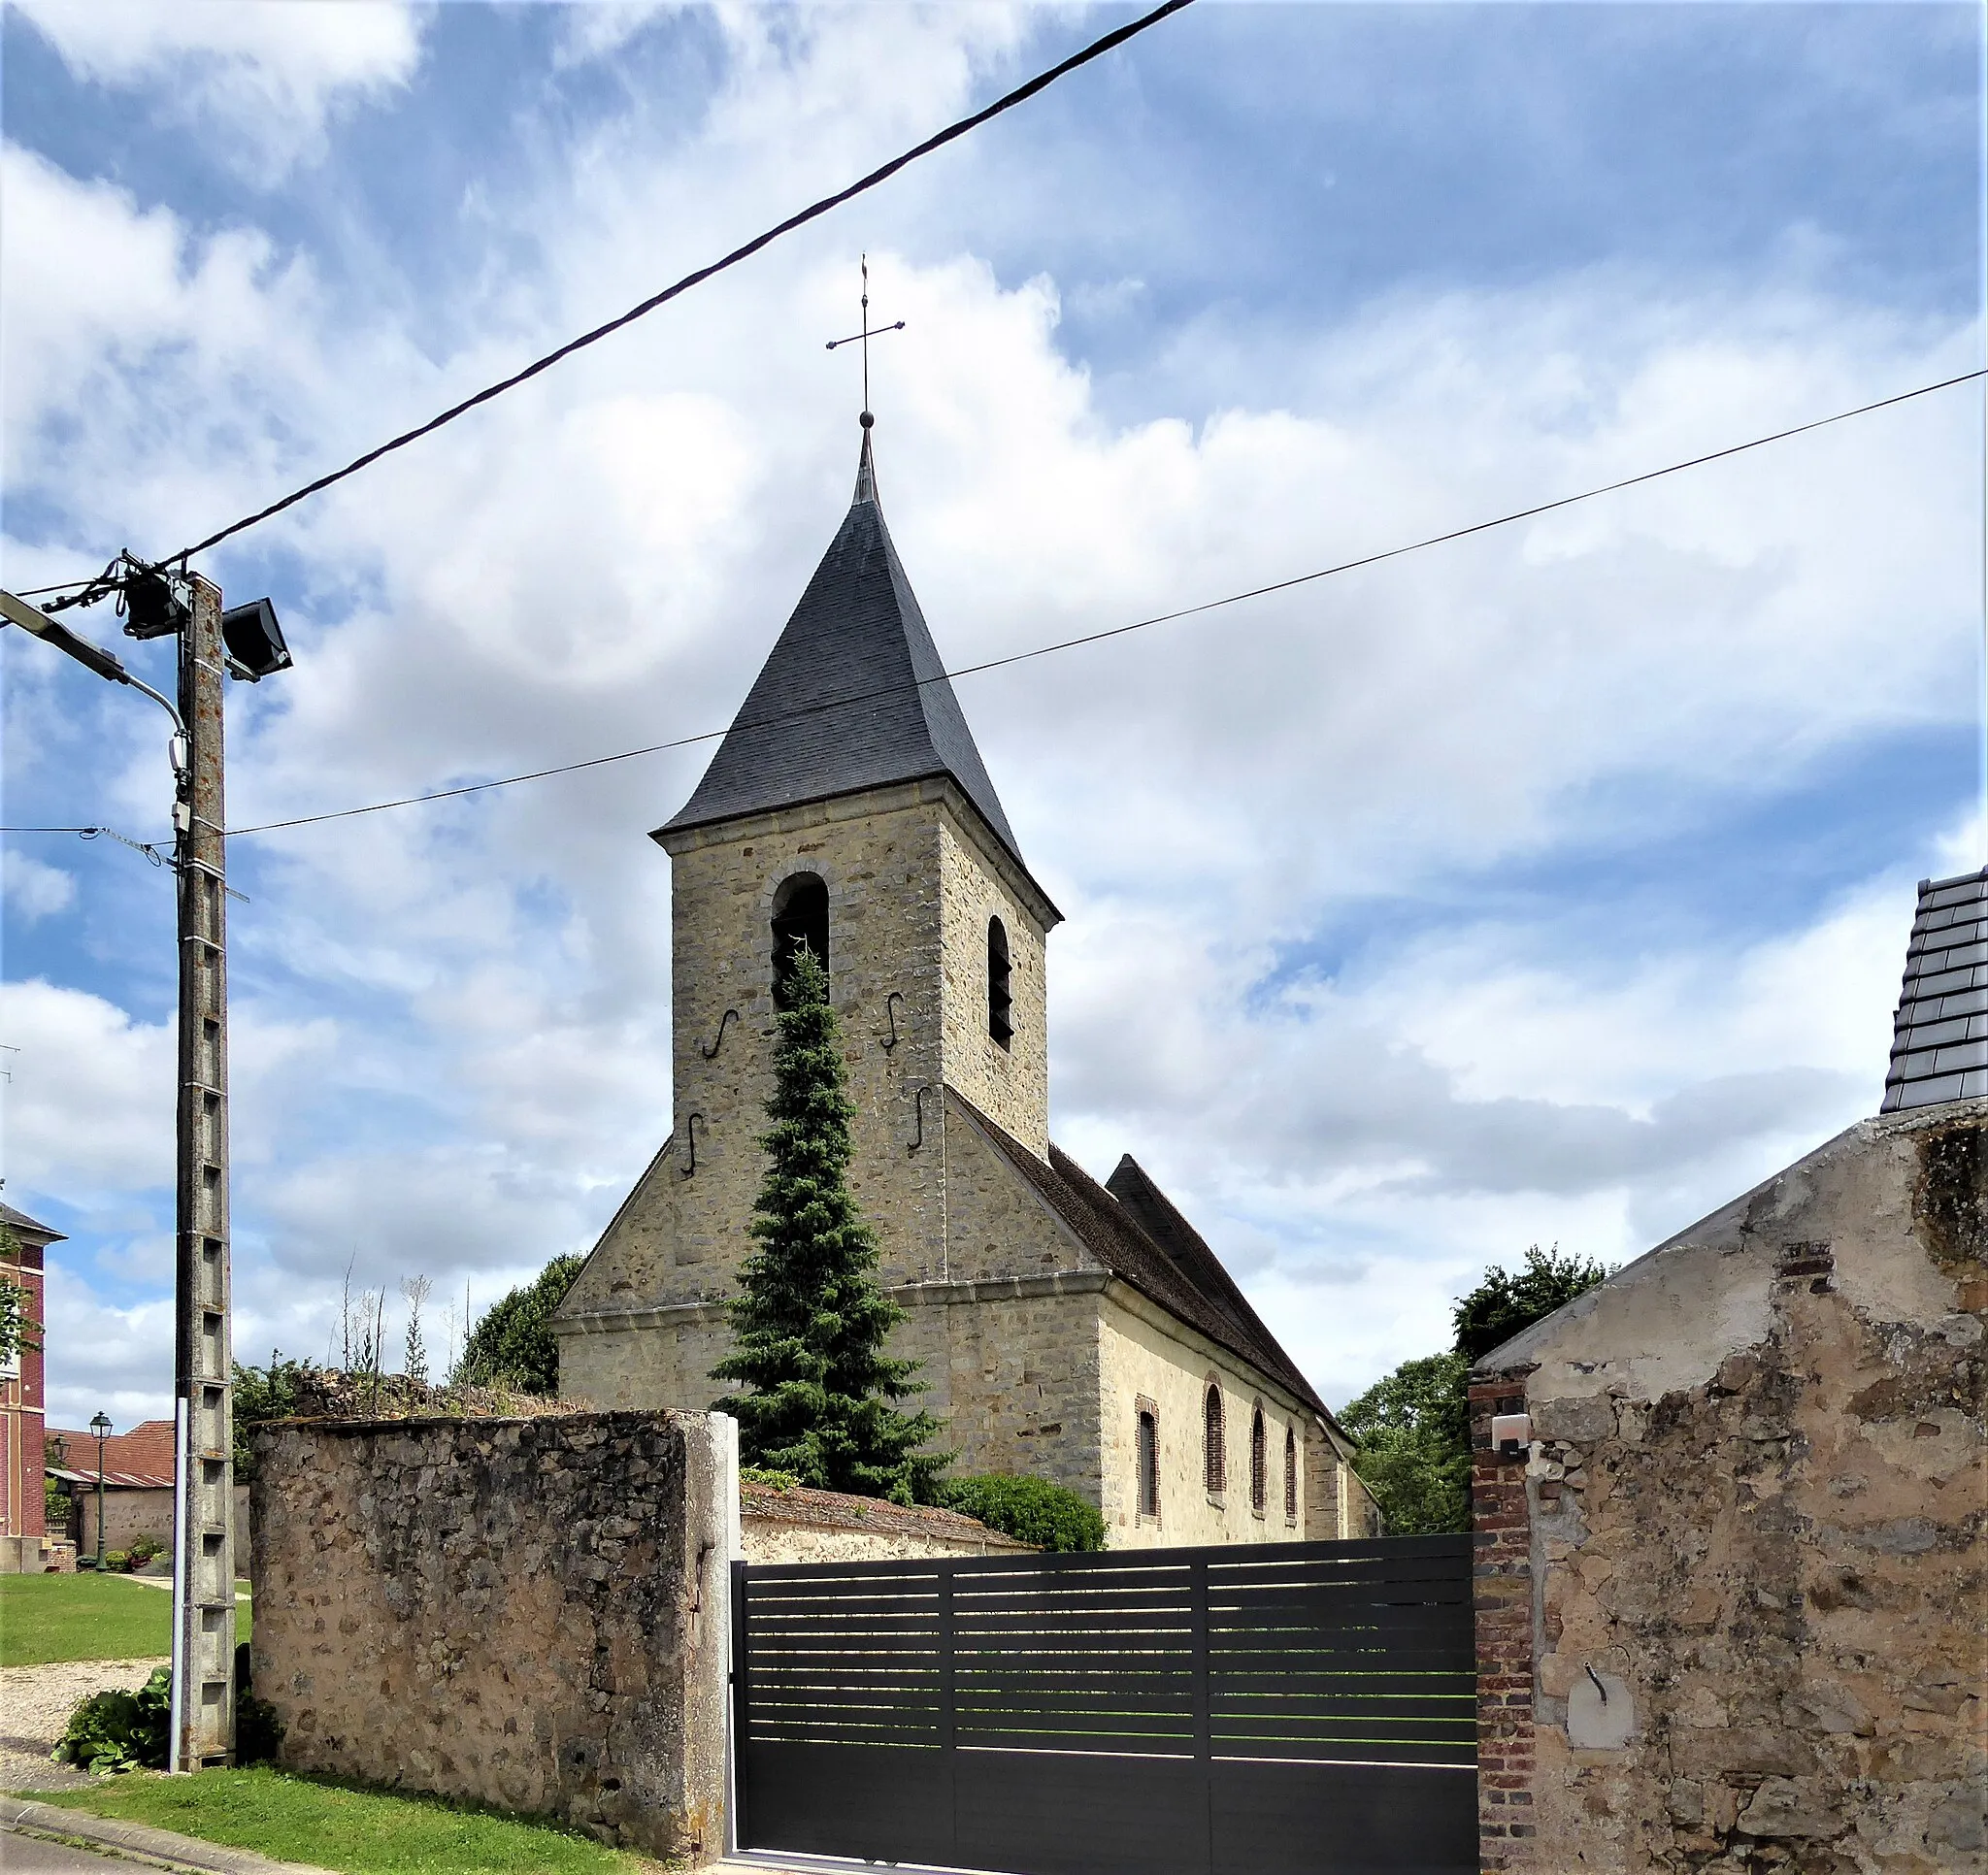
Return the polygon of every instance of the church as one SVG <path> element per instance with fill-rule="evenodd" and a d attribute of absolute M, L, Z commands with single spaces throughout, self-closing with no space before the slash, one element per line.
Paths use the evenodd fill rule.
<path fill-rule="evenodd" d="M 1004 1471 L 1050 1477 L 1100 1507 L 1113 1547 L 1293 1540 L 1375 1533 L 1374 1507 L 1347 1464 L 1352 1445 L 1203 1238 L 1129 1154 L 1102 1186 L 1049 1139 L 1046 939 L 1062 916 L 1029 871 L 883 522 L 866 411 L 854 501 L 690 801 L 653 835 L 673 863 L 673 1131 L 604 1232 L 555 1318 L 562 1391 L 606 1407 L 707 1408 L 722 1389 L 709 1375 L 730 1343 L 724 1301 L 750 1244 L 746 1228 L 761 1178 L 780 962 L 803 940 L 825 962 L 850 1070 L 853 1193 L 879 1242 L 880 1279 L 906 1314 L 889 1350 L 921 1363 L 922 1405 L 945 1421 L 957 1473 Z"/>

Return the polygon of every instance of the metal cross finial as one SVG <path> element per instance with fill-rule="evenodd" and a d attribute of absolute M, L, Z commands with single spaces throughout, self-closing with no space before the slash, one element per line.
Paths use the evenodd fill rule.
<path fill-rule="evenodd" d="M 861 304 L 862 313 L 862 330 L 857 334 L 826 343 L 830 351 L 841 345 L 860 341 L 862 345 L 863 378 L 863 403 L 861 421 L 864 428 L 870 428 L 874 420 L 870 409 L 870 394 L 868 342 L 872 336 L 905 329 L 906 322 L 902 319 L 890 325 L 871 328 L 868 323 L 869 306 L 867 253 L 861 257 L 862 286 Z"/>

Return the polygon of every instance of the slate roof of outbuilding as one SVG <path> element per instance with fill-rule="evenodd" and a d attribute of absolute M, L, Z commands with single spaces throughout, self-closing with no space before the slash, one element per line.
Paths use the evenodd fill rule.
<path fill-rule="evenodd" d="M 944 775 L 952 778 L 1018 866 L 1019 848 L 888 534 L 876 493 L 870 440 L 866 430 L 852 506 L 692 796 L 657 835 L 896 783 Z"/>
<path fill-rule="evenodd" d="M 1988 1094 L 1988 869 L 1945 880 L 1921 880 L 1881 1110 L 1891 1112 Z"/>
<path fill-rule="evenodd" d="M 65 1240 L 64 1235 L 0 1201 L 0 1222 L 17 1232 L 32 1238 L 43 1245 Z"/>
<path fill-rule="evenodd" d="M 1110 1270 L 1187 1325 L 1284 1387 L 1314 1411 L 1330 1420 L 1330 1411 L 1246 1300 L 1213 1252 L 1128 1154 L 1113 1174 L 1112 1184 L 1130 1199 L 1099 1184 L 1052 1140 L 1046 1163 L 951 1088 L 947 1091 L 1080 1242 Z"/>

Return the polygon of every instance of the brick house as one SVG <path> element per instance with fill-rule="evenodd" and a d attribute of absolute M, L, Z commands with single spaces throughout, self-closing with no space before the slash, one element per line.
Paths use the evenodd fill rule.
<path fill-rule="evenodd" d="M 866 427 L 852 507 L 689 802 L 654 837 L 672 856 L 674 1131 L 610 1224 L 555 1318 L 563 1389 L 608 1407 L 707 1408 L 719 1389 L 709 1372 L 730 1344 L 725 1312 L 759 1181 L 780 959 L 803 941 L 826 964 L 850 1069 L 854 1196 L 878 1234 L 884 1284 L 907 1312 L 891 1352 L 916 1359 L 962 1471 L 1016 1471 L 1059 1480 L 1100 1506 L 1112 1546 L 1266 1541 L 1368 1533 L 1376 1516 L 1349 1463 L 1352 1444 L 1209 1246 L 1129 1154 L 1102 1186 L 1049 1139 L 1046 937 L 1062 917 L 1025 863 L 884 524 Z"/>
<path fill-rule="evenodd" d="M 50 1244 L 64 1240 L 62 1234 L 0 1201 L 0 1279 L 21 1290 L 28 1343 L 0 1365 L 0 1573 L 38 1573 L 44 1568 L 46 1542 L 43 1470 L 45 1355 L 43 1347 L 45 1313 L 45 1253 Z"/>
<path fill-rule="evenodd" d="M 1798 1875 L 1924 1875 L 1988 1866 L 1988 872 L 1921 885 L 1883 1107 L 1485 1357 L 1473 1375 L 1482 1844 L 1485 1867 L 1510 1871 L 1779 1870 Z"/>

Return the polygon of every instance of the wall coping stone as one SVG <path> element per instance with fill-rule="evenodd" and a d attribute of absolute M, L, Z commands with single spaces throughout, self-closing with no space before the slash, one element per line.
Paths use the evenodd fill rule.
<path fill-rule="evenodd" d="M 748 1480 L 741 1485 L 742 1515 L 746 1519 L 776 1521 L 814 1528 L 854 1530 L 980 1544 L 990 1550 L 1032 1552 L 1036 1547 L 988 1527 L 964 1514 L 934 1506 L 904 1506 L 884 1500 L 799 1486 L 783 1488 Z"/>

